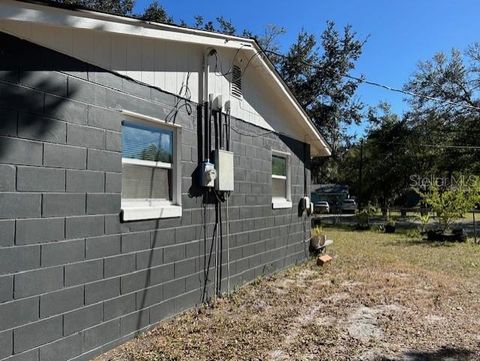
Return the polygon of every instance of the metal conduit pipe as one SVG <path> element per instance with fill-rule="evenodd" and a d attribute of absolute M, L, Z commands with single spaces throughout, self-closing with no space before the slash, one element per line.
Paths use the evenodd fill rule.
<path fill-rule="evenodd" d="M 203 77 L 202 98 L 203 104 L 205 108 L 204 125 L 203 129 L 205 133 L 204 135 L 206 138 L 204 153 L 206 159 L 208 162 L 210 158 L 211 144 L 211 109 L 212 105 L 209 98 L 209 77 L 210 69 L 209 58 L 216 54 L 216 50 L 212 48 L 208 48 L 204 54 L 203 67 Z"/>

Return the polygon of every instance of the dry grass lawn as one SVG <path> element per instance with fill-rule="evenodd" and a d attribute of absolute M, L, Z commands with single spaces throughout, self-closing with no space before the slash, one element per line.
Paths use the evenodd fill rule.
<path fill-rule="evenodd" d="M 185 313 L 158 325 L 155 329 L 96 359 L 98 361 L 115 360 L 119 361 L 196 360 L 480 360 L 480 247 L 471 243 L 441 245 L 412 240 L 404 235 L 389 235 L 372 232 L 355 232 L 339 229 L 325 229 L 334 244 L 327 252 L 335 259 L 323 269 L 311 261 L 284 272 L 258 280 L 244 287 L 229 297 L 221 300 L 211 307 Z"/>

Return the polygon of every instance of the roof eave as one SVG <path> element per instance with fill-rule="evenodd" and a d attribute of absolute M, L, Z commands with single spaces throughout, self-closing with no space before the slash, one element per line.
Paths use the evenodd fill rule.
<path fill-rule="evenodd" d="M 198 43 L 202 45 L 249 50 L 261 54 L 258 58 L 265 69 L 291 102 L 303 121 L 306 131 L 313 135 L 303 140 L 311 145 L 311 155 L 328 156 L 332 154 L 330 148 L 309 117 L 278 72 L 273 64 L 255 39 L 251 39 L 219 33 L 182 27 L 174 25 L 144 21 L 140 19 L 115 15 L 76 7 L 65 6 L 37 0 L 3 0 L 2 17 L 17 21 L 41 22 L 54 26 L 74 27 L 93 30 L 100 29 L 111 32 L 146 37 L 185 42 Z M 19 2 L 28 3 L 31 9 L 18 12 Z M 40 13 L 47 8 L 57 12 L 57 16 Z M 80 19 L 70 16 L 70 12 L 81 13 Z M 210 42 L 205 42 L 205 38 L 209 38 Z M 176 33 L 181 35 L 171 36 Z"/>

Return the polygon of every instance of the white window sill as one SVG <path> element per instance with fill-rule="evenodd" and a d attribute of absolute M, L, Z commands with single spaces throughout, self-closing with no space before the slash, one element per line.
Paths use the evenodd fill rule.
<path fill-rule="evenodd" d="M 291 201 L 283 200 L 273 200 L 272 203 L 272 208 L 275 209 L 283 209 L 292 208 L 292 203 Z"/>
<path fill-rule="evenodd" d="M 166 205 L 167 206 L 144 207 L 122 207 L 123 221 L 144 220 L 166 218 L 182 217 L 182 207 L 177 205 Z"/>

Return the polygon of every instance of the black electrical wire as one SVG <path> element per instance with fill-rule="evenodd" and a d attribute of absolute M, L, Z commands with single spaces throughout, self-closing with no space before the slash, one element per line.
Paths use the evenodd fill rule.
<path fill-rule="evenodd" d="M 461 104 L 441 99 L 394 88 L 380 83 L 349 75 L 345 75 L 344 77 L 363 83 L 374 86 L 380 87 L 387 90 L 400 93 L 414 97 L 420 97 L 435 101 L 457 106 L 463 106 L 477 110 L 480 110 L 480 107 L 477 107 L 465 104 Z M 443 148 L 461 149 L 476 150 L 480 150 L 480 146 L 443 145 L 437 144 L 415 144 L 420 147 Z M 241 78 L 242 77 L 254 58 L 262 53 L 265 54 L 269 53 L 282 58 L 287 58 L 287 56 L 268 50 L 262 50 L 257 52 L 251 56 L 242 72 Z M 273 130 L 258 134 L 244 132 L 234 127 L 230 127 L 230 129 L 241 135 L 252 137 L 259 137 L 273 133 L 275 133 Z M 182 99 L 179 99 L 173 110 L 177 113 L 181 108 L 183 106 L 187 107 L 187 113 L 191 115 L 191 107 L 189 103 L 185 101 L 183 105 L 179 107 L 177 106 Z M 186 89 L 185 92 L 190 94 L 190 90 L 188 87 L 188 83 L 190 74 L 189 72 L 186 84 L 183 84 L 181 90 L 185 85 Z M 314 64 L 302 61 L 301 64 L 315 68 L 319 67 Z M 231 68 L 233 67 L 233 62 L 241 49 L 245 45 L 242 45 L 236 52 L 233 59 Z M 223 73 L 221 63 L 220 61 L 221 74 L 226 76 L 231 73 L 231 69 L 227 73 Z M 215 69 L 218 69 L 218 56 L 215 52 L 216 62 Z M 211 136 L 210 125 L 208 135 L 209 139 Z M 402 143 L 390 143 L 388 144 L 405 145 Z M 210 151 L 210 140 L 208 140 L 208 148 Z M 454 129 L 452 132 L 456 132 Z"/>
<path fill-rule="evenodd" d="M 214 122 L 215 138 L 215 149 L 219 149 L 219 141 L 220 143 L 219 134 L 219 126 L 218 115 L 219 115 L 217 111 L 216 111 L 214 112 L 213 113 Z"/>
<path fill-rule="evenodd" d="M 219 76 L 226 76 L 232 73 L 233 71 L 233 66 L 236 58 L 238 54 L 243 47 L 246 47 L 246 45 L 242 44 L 237 50 L 232 59 L 229 70 L 225 73 L 223 71 L 223 67 L 221 61 L 219 61 L 218 57 L 217 52 L 214 53 L 215 59 L 215 64 L 214 73 Z M 218 66 L 220 63 L 220 71 L 218 74 Z"/>
<path fill-rule="evenodd" d="M 212 248 L 210 246 L 210 252 L 207 252 L 207 220 L 206 218 L 207 214 L 206 209 L 207 211 L 207 205 L 204 198 L 203 205 L 203 224 L 204 246 L 204 265 L 203 263 L 204 269 L 204 288 L 202 298 L 202 302 L 206 302 L 207 287 L 208 283 L 209 273 L 209 267 L 211 259 Z M 208 259 L 208 263 L 207 260 L 207 254 L 209 255 Z M 204 196 L 205 198 L 205 193 Z"/>
<path fill-rule="evenodd" d="M 225 73 L 223 73 L 222 69 L 223 67 L 221 61 L 219 61 L 217 53 L 214 54 L 216 60 L 214 72 L 217 76 L 218 64 L 219 62 L 220 66 L 220 75 L 218 76 L 226 76 L 233 73 L 233 69 L 234 61 L 239 52 L 246 45 L 241 45 L 241 47 L 237 49 L 237 50 L 232 60 L 229 71 Z M 247 69 L 251 63 L 254 58 L 262 54 L 265 54 L 265 51 L 261 50 L 262 51 L 256 52 L 250 57 L 242 71 L 240 78 L 241 79 L 242 79 Z"/>
<path fill-rule="evenodd" d="M 263 132 L 265 133 L 260 133 L 256 134 L 252 133 L 244 132 L 234 127 L 231 127 L 232 130 L 238 134 L 251 137 L 253 138 L 258 137 L 264 136 L 270 134 L 275 133 L 275 131 L 274 130 Z"/>
<path fill-rule="evenodd" d="M 433 144 L 429 144 L 415 143 L 414 145 L 418 147 L 430 148 L 451 149 L 477 150 L 480 150 L 480 146 L 475 146 L 465 145 L 466 146 L 459 145 L 451 145 Z M 392 141 L 393 142 L 384 142 L 373 140 L 369 139 L 371 140 L 366 140 L 370 143 L 386 145 L 402 145 L 406 146 L 410 144 L 405 143 Z"/>
<path fill-rule="evenodd" d="M 393 92 L 399 93 L 413 97 L 423 98 L 429 100 L 456 106 L 460 106 L 470 108 L 475 110 L 480 111 L 480 107 L 462 103 L 455 102 L 430 96 L 409 91 L 402 89 L 397 88 L 377 82 L 368 80 L 362 77 L 357 77 L 347 74 L 342 77 L 344 77 L 365 84 L 377 87 Z M 284 59 L 288 59 L 288 57 L 282 54 L 269 50 L 262 50 L 257 53 L 271 54 Z M 310 63 L 305 61 L 300 61 L 300 63 L 306 66 L 313 68 L 320 69 L 320 67 L 315 64 Z"/>
<path fill-rule="evenodd" d="M 218 122 L 219 140 L 219 149 L 223 149 L 223 141 L 222 132 L 223 134 L 222 127 L 222 114 L 221 107 L 218 111 L 217 118 Z"/>
<path fill-rule="evenodd" d="M 222 275 L 223 253 L 223 227 L 222 212 L 222 208 L 221 206 L 222 202 L 218 202 L 219 222 L 219 240 L 217 240 L 218 244 L 218 253 L 219 251 L 218 260 L 218 274 L 217 278 L 218 294 L 222 293 L 221 292 Z"/>
<path fill-rule="evenodd" d="M 346 73 L 343 77 L 365 84 L 381 88 L 389 91 L 403 94 L 412 97 L 424 98 L 429 100 L 447 104 L 455 106 L 461 106 L 480 111 L 480 107 L 468 104 L 460 103 L 434 97 L 409 91 L 402 89 L 397 88 L 384 84 L 366 79 L 362 77 L 358 77 L 347 74 Z M 268 59 L 268 53 L 284 59 L 288 59 L 288 56 L 279 53 L 274 51 L 260 49 L 260 51 L 255 52 L 250 58 L 242 72 L 241 78 L 242 77 L 253 59 L 257 56 L 264 54 Z M 320 66 L 304 61 L 300 61 L 300 63 L 306 66 L 313 68 L 320 69 Z"/>
<path fill-rule="evenodd" d="M 165 118 L 166 122 L 169 122 L 170 118 L 175 124 L 175 120 L 178 113 L 184 106 L 188 115 L 191 115 L 193 111 L 190 103 L 191 97 L 191 92 L 189 86 L 189 82 L 191 73 L 188 71 L 186 81 L 182 85 L 178 93 L 177 101 L 171 111 L 167 114 Z M 182 92 L 184 89 L 184 94 L 182 98 Z M 183 104 L 179 104 L 183 102 Z"/>
<path fill-rule="evenodd" d="M 204 147 L 203 151 L 204 155 L 204 160 L 209 159 L 209 130 L 208 123 L 207 121 L 209 117 L 209 104 L 210 103 L 206 102 L 203 105 L 203 110 L 204 116 L 202 120 L 203 124 L 203 136 L 205 141 L 204 143 Z"/>
<path fill-rule="evenodd" d="M 451 105 L 467 107 L 476 110 L 480 110 L 480 107 L 473 106 L 468 104 L 463 104 L 425 95 L 396 88 L 378 82 L 374 82 L 363 78 L 353 76 L 346 74 L 344 77 L 369 85 L 379 87 L 391 91 L 404 94 L 413 97 L 425 98 L 434 101 Z M 480 146 L 445 145 L 435 144 L 418 144 L 416 145 L 422 147 L 441 148 L 464 149 L 473 150 L 480 150 Z M 261 50 L 254 53 L 250 58 L 242 72 L 241 77 L 245 76 L 245 72 L 253 59 L 257 56 L 263 54 L 268 57 L 268 53 L 285 59 L 289 57 L 273 51 L 267 50 Z M 258 134 L 246 133 L 234 127 L 231 127 L 232 130 L 241 135 L 252 137 L 258 137 L 274 133 L 274 131 L 269 131 Z M 319 68 L 319 66 L 301 60 L 301 64 L 314 68 Z"/>
<path fill-rule="evenodd" d="M 231 143 L 230 145 L 231 139 L 231 116 L 230 111 L 229 109 L 227 114 L 228 124 L 228 128 L 227 145 L 227 150 L 230 151 L 231 149 Z"/>

